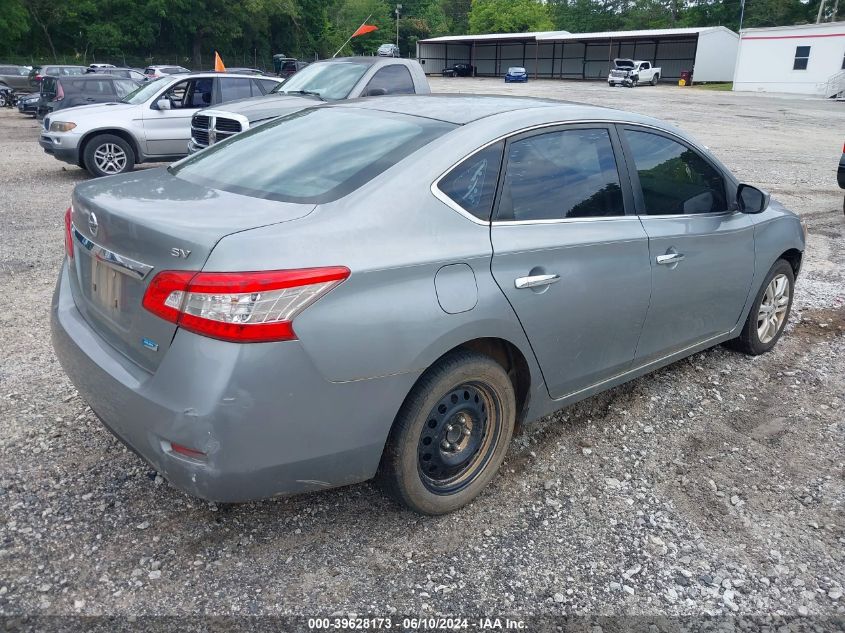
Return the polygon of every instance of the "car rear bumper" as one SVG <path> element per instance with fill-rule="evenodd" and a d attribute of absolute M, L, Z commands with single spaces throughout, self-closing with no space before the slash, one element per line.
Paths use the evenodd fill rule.
<path fill-rule="evenodd" d="M 54 295 L 51 313 L 52 343 L 61 365 L 86 402 L 109 429 L 175 486 L 199 498 L 223 502 L 236 502 L 338 486 L 366 480 L 374 476 L 393 419 L 417 375 L 409 374 L 339 383 L 328 382 L 320 375 L 298 341 L 243 345 L 214 340 L 179 330 L 154 375 L 122 357 L 89 326 L 74 303 L 66 266 L 63 267 Z M 206 458 L 194 459 L 173 452 L 173 442 L 206 453 Z"/>
<path fill-rule="evenodd" d="M 79 165 L 79 157 L 78 144 L 73 143 L 71 137 L 58 137 L 43 132 L 39 138 L 39 144 L 44 150 L 47 153 L 62 161 L 75 165 Z"/>

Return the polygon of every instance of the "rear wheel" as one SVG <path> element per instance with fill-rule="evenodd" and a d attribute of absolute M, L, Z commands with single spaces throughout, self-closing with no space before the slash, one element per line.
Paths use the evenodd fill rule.
<path fill-rule="evenodd" d="M 515 425 L 516 405 L 513 385 L 502 367 L 491 358 L 477 353 L 460 351 L 449 354 L 424 374 L 412 390 L 399 412 L 387 443 L 378 474 L 378 481 L 391 496 L 411 509 L 424 514 L 437 515 L 453 511 L 472 501 L 492 479 L 505 457 Z"/>
<path fill-rule="evenodd" d="M 659 80 L 659 74 L 655 74 L 652 78 L 650 82 L 652 86 L 656 86 Z"/>
<path fill-rule="evenodd" d="M 136 158 L 133 150 L 129 143 L 117 136 L 109 134 L 101 134 L 90 140 L 85 146 L 83 160 L 85 167 L 92 175 L 97 177 L 128 172 L 134 168 Z"/>
<path fill-rule="evenodd" d="M 782 334 L 791 309 L 794 285 L 794 274 L 791 264 L 785 260 L 779 259 L 770 270 L 752 306 L 740 336 L 727 343 L 733 348 L 751 355 L 760 355 L 772 349 Z"/>

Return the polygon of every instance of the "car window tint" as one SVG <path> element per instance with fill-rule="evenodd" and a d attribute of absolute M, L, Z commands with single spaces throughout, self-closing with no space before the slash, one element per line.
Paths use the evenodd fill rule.
<path fill-rule="evenodd" d="M 254 86 L 253 91 L 253 95 L 259 95 L 269 93 L 274 87 L 278 83 L 270 80 L 253 79 Z"/>
<path fill-rule="evenodd" d="M 722 175 L 694 150 L 669 138 L 648 132 L 626 130 L 626 136 L 638 174 L 646 215 L 689 214 L 727 211 L 725 184 Z"/>
<path fill-rule="evenodd" d="M 353 191 L 443 134 L 455 128 L 453 124 L 425 118 L 352 108 L 325 108 L 315 107 L 282 117 L 229 138 L 171 167 L 171 172 L 186 180 L 214 188 L 254 197 L 305 203 L 322 203 L 342 197 Z M 279 160 L 281 150 L 285 160 Z"/>
<path fill-rule="evenodd" d="M 367 92 L 374 90 L 385 90 L 384 94 L 415 94 L 413 81 L 409 71 L 404 65 L 394 64 L 385 67 L 377 71 L 367 86 Z"/>
<path fill-rule="evenodd" d="M 543 133 L 515 141 L 508 146 L 502 193 L 497 218 L 501 221 L 529 221 L 587 217 L 607 217 L 624 215 L 623 197 L 613 149 L 609 133 L 606 129 L 576 129 Z"/>
<path fill-rule="evenodd" d="M 469 157 L 453 169 L 438 182 L 438 188 L 461 208 L 482 220 L 486 221 L 490 219 L 501 163 L 504 144 L 500 142 L 490 146 Z"/>
<path fill-rule="evenodd" d="M 221 100 L 224 102 L 251 97 L 252 95 L 252 83 L 250 79 L 242 78 L 230 78 L 220 77 Z"/>

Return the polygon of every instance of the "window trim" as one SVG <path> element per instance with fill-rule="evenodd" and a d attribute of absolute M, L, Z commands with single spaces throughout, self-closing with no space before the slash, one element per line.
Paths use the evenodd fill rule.
<path fill-rule="evenodd" d="M 627 165 L 628 174 L 633 193 L 637 217 L 653 219 L 705 218 L 726 217 L 740 212 L 736 204 L 734 190 L 736 186 L 734 179 L 712 160 L 708 154 L 679 136 L 661 128 L 634 123 L 619 122 L 617 126 L 620 140 Z M 709 165 L 722 177 L 727 207 L 726 211 L 720 211 L 703 213 L 657 214 L 648 214 L 645 205 L 638 173 L 631 149 L 625 135 L 626 130 L 649 133 L 665 137 L 682 145 L 693 151 Z"/>
<path fill-rule="evenodd" d="M 793 59 L 793 66 L 792 71 L 804 71 L 808 70 L 809 62 L 812 46 L 810 45 L 796 45 L 795 51 Z M 796 64 L 800 61 L 798 60 L 804 60 L 804 68 L 796 68 Z M 799 56 L 799 49 L 806 48 L 808 54 Z M 842 63 L 845 65 L 845 62 Z"/>
<path fill-rule="evenodd" d="M 731 193 L 738 183 L 729 172 L 727 173 L 712 160 L 707 153 L 673 132 L 658 126 L 615 119 L 574 119 L 567 121 L 558 121 L 536 124 L 500 135 L 459 158 L 440 174 L 431 184 L 429 188 L 433 196 L 460 215 L 478 225 L 488 227 L 498 225 L 529 224 L 546 224 L 617 220 L 639 220 L 641 215 L 640 210 L 641 205 L 637 198 L 636 191 L 631 176 L 631 162 L 628 158 L 630 151 L 621 130 L 627 127 L 649 131 L 653 130 L 688 146 L 706 159 L 708 163 L 722 175 L 726 183 L 726 192 L 729 200 L 736 197 Z M 461 207 L 438 188 L 440 181 L 459 165 L 477 153 L 498 142 L 526 133 L 547 128 L 561 127 L 583 124 L 599 124 L 613 127 L 615 134 L 620 152 L 617 156 L 617 166 L 624 194 L 626 190 L 630 192 L 632 213 L 628 213 L 628 208 L 626 204 L 626 215 L 589 218 L 569 218 L 529 221 L 483 221 Z M 707 214 L 681 214 L 674 216 L 643 216 L 651 218 L 703 217 L 717 215 L 726 215 L 727 211 Z M 498 201 L 499 189 L 497 185 L 497 196 L 494 202 L 494 209 Z M 618 166 L 621 158 L 623 170 Z M 736 213 L 739 209 L 735 209 L 730 213 Z"/>

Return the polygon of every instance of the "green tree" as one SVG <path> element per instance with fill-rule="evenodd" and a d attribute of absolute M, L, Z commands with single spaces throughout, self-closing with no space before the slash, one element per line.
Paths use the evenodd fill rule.
<path fill-rule="evenodd" d="M 12 43 L 19 41 L 29 30 L 29 22 L 27 9 L 20 0 L 0 0 L 0 41 L 7 47 Z"/>
<path fill-rule="evenodd" d="M 471 8 L 469 16 L 469 29 L 471 33 L 515 33 L 550 30 L 554 28 L 549 9 L 547 5 L 536 0 L 472 0 Z"/>

